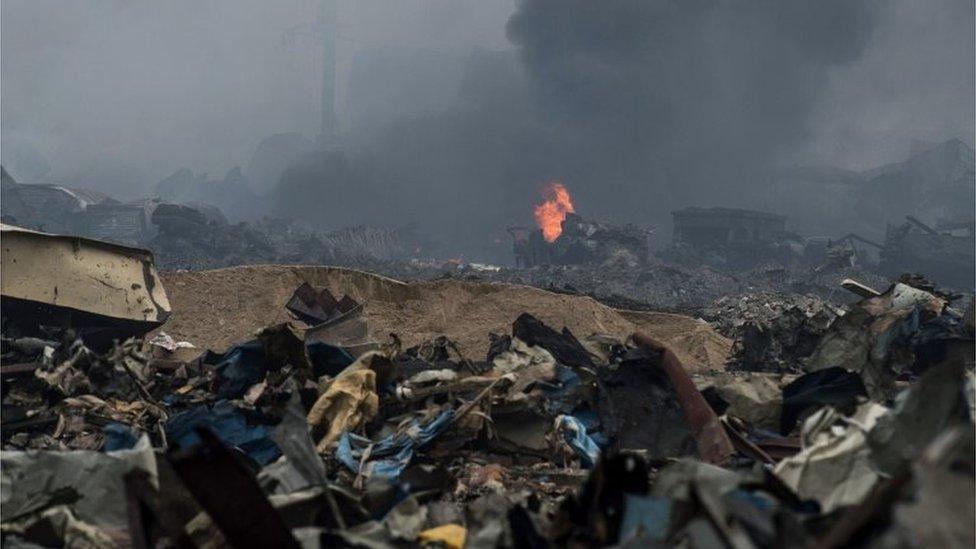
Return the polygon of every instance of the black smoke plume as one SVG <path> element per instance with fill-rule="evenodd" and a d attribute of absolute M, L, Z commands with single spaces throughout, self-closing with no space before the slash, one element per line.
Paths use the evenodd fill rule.
<path fill-rule="evenodd" d="M 320 156 L 285 174 L 280 191 L 285 196 L 321 191 L 321 204 L 343 220 L 349 216 L 348 205 L 364 213 L 365 221 L 418 222 L 443 235 L 460 250 L 486 251 L 509 223 L 527 222 L 539 185 L 553 179 L 562 180 L 574 195 L 580 212 L 612 220 L 667 225 L 669 209 L 689 203 L 720 204 L 748 196 L 764 167 L 810 138 L 810 116 L 825 87 L 829 68 L 858 59 L 869 40 L 879 11 L 875 3 L 861 0 L 773 1 L 522 0 L 508 22 L 507 32 L 518 54 L 478 52 L 468 62 L 458 105 L 442 113 L 398 120 L 370 140 L 368 154 L 342 160 Z"/>

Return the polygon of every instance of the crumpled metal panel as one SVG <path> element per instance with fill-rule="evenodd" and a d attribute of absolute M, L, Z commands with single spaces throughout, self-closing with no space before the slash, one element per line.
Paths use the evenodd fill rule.
<path fill-rule="evenodd" d="M 171 310 L 167 296 L 154 265 L 152 253 L 147 250 L 122 246 L 75 236 L 56 235 L 32 231 L 9 225 L 0 225 L 0 263 L 2 267 L 0 290 L 5 302 L 16 300 L 66 312 L 79 312 L 117 320 L 158 325 L 165 321 Z"/>

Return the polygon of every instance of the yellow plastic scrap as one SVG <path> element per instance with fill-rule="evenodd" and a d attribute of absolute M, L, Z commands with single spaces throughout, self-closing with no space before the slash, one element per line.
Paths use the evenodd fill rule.
<path fill-rule="evenodd" d="M 466 533 L 466 529 L 458 524 L 446 524 L 423 531 L 418 536 L 418 541 L 424 544 L 433 544 L 450 549 L 463 549 Z"/>
<path fill-rule="evenodd" d="M 321 433 L 321 437 L 317 445 L 317 452 L 325 453 L 344 431 L 357 429 L 375 416 L 378 410 L 379 399 L 376 393 L 376 374 L 371 370 L 357 370 L 337 377 L 315 403 L 307 416 L 308 422 L 316 433 Z"/>
<path fill-rule="evenodd" d="M 396 365 L 388 357 L 377 351 L 363 353 L 354 363 L 349 365 L 335 377 L 319 388 L 320 396 L 308 413 L 307 420 L 318 440 L 316 448 L 319 453 L 326 453 L 345 431 L 357 431 L 378 413 L 379 399 L 376 389 L 389 383 L 395 375 Z"/>

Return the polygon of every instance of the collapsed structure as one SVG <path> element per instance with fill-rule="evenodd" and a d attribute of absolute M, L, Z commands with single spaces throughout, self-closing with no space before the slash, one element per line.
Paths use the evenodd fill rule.
<path fill-rule="evenodd" d="M 711 208 L 690 207 L 672 212 L 673 224 L 673 242 L 665 254 L 683 262 L 714 263 L 725 268 L 739 269 L 752 267 L 763 262 L 776 261 L 784 265 L 797 261 L 801 255 L 798 237 L 786 230 L 786 216 L 751 210 L 717 207 Z"/>
<path fill-rule="evenodd" d="M 151 248 L 162 268 L 211 268 L 250 263 L 346 263 L 359 261 L 403 259 L 419 248 L 418 239 L 409 228 L 399 229 L 360 226 L 328 231 L 319 231 L 290 220 L 265 218 L 254 221 L 233 223 L 215 206 L 198 203 L 178 203 L 158 198 L 150 198 L 124 203 L 93 191 L 52 185 L 18 183 L 3 169 L 2 174 L 2 218 L 5 223 L 49 233 L 78 235 L 124 245 Z"/>
<path fill-rule="evenodd" d="M 95 191 L 45 184 L 20 184 L 0 166 L 0 191 L 4 222 L 38 230 L 56 233 L 77 233 L 85 223 L 84 215 L 89 206 L 94 206 L 110 200 L 107 196 Z"/>
<path fill-rule="evenodd" d="M 674 224 L 673 238 L 676 243 L 684 243 L 695 246 L 706 247 L 726 247 L 756 249 L 782 240 L 786 235 L 786 220 L 785 216 L 750 210 L 727 208 L 709 208 L 690 207 L 672 212 Z"/>
<path fill-rule="evenodd" d="M 918 272 L 923 270 L 944 283 L 961 288 L 971 287 L 973 283 L 972 273 L 976 270 L 976 235 L 973 222 L 957 223 L 940 226 L 939 231 L 911 216 L 907 216 L 905 224 L 888 227 L 882 253 L 882 269 L 890 275 L 896 275 L 903 272 Z"/>

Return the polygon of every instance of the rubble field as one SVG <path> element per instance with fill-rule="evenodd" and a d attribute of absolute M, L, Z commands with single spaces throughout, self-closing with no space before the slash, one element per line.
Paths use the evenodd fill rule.
<path fill-rule="evenodd" d="M 472 269 L 449 277 L 406 281 L 342 267 L 267 265 L 159 273 L 145 250 L 4 227 L 2 357 L 2 450 L 0 454 L 0 536 L 8 547 L 704 547 L 971 547 L 976 541 L 974 417 L 973 301 L 943 291 L 918 275 L 888 281 L 836 280 L 837 301 L 812 292 L 760 289 L 720 296 L 694 316 L 650 311 L 623 297 L 598 301 L 577 287 L 542 289 Z"/>

